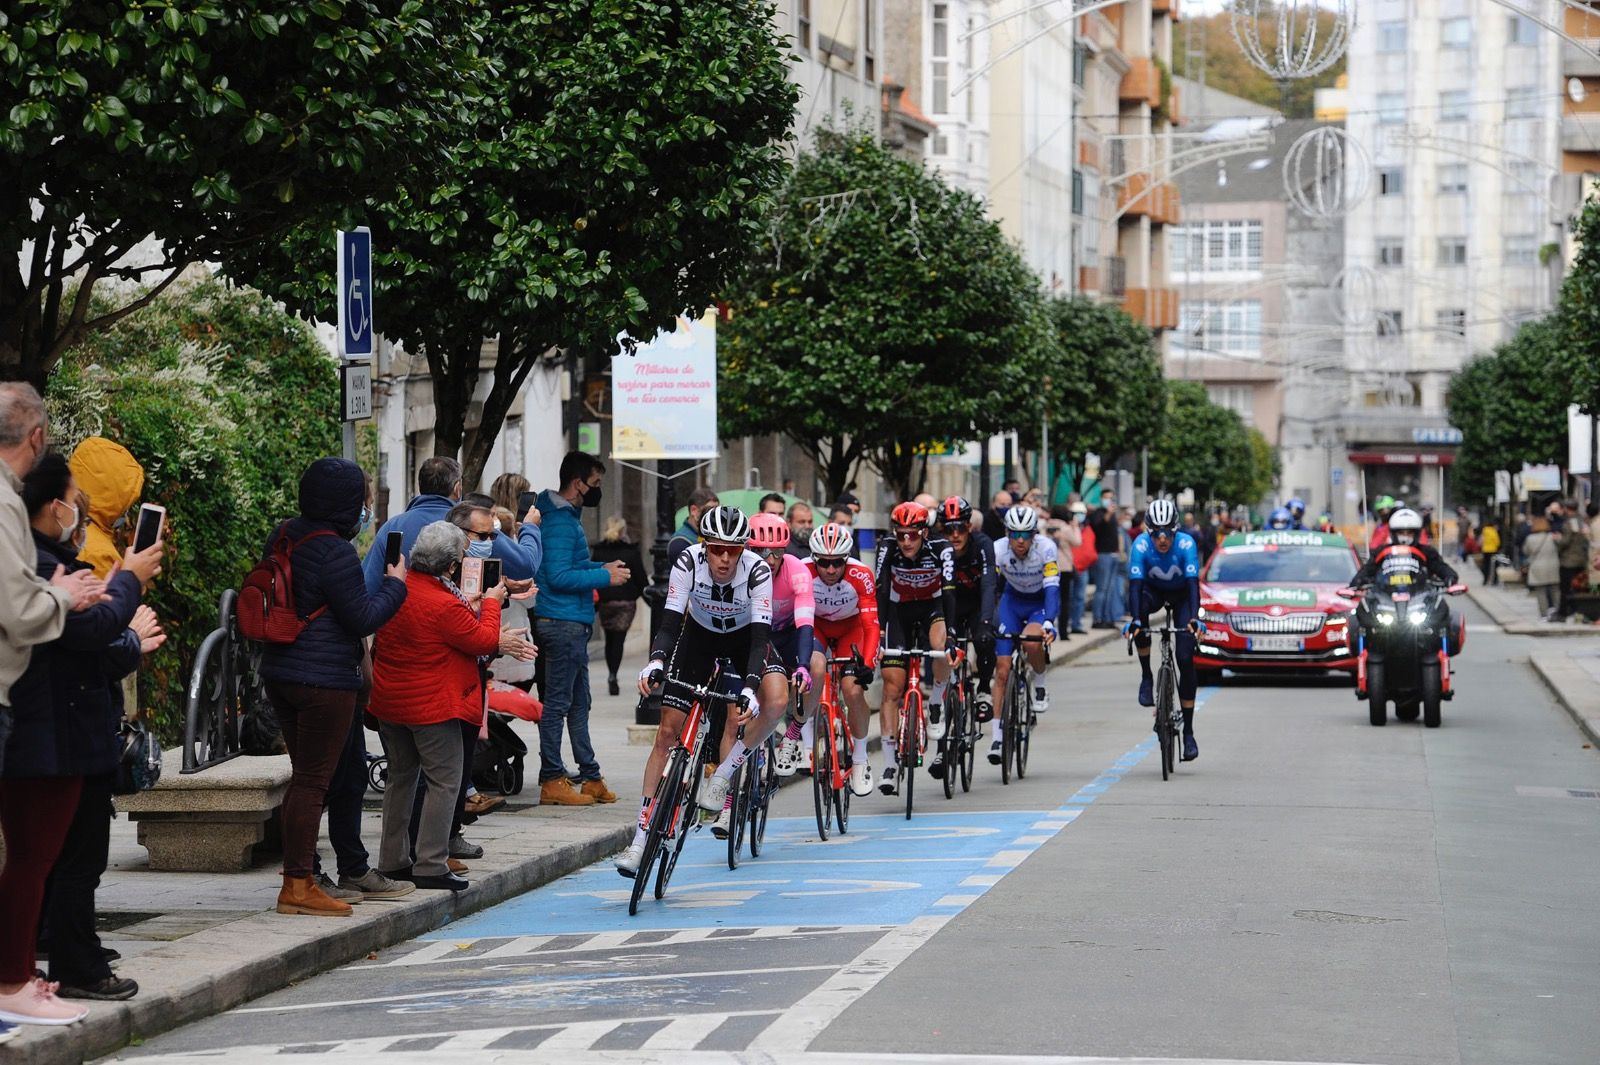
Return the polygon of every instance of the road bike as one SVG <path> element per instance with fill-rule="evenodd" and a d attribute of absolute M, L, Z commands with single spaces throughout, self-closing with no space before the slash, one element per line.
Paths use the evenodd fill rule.
<path fill-rule="evenodd" d="M 1155 691 L 1154 729 L 1160 747 L 1162 780 L 1167 781 L 1174 771 L 1183 722 L 1183 715 L 1177 692 L 1178 671 L 1175 657 L 1173 611 L 1168 607 L 1164 624 L 1151 632 L 1160 637 L 1159 664 L 1155 676 Z M 1133 641 L 1129 639 L 1129 655 L 1135 654 Z"/>
<path fill-rule="evenodd" d="M 1037 723 L 1033 692 L 1035 675 L 1024 653 L 1013 654 L 1007 691 L 1003 693 L 1001 770 L 1003 784 L 1009 785 L 1013 770 L 1018 780 L 1024 779 L 1031 740 L 1031 730 Z M 1021 643 L 1039 643 L 1045 646 L 1046 664 L 1049 660 L 1048 642 L 1043 635 L 1022 635 L 999 633 L 996 638 Z"/>
<path fill-rule="evenodd" d="M 905 656 L 907 676 L 902 702 L 896 749 L 897 775 L 896 783 L 903 793 L 905 801 L 905 817 L 908 821 L 912 816 L 914 796 L 914 770 L 923 763 L 927 740 L 927 726 L 921 680 L 923 662 L 935 654 L 932 650 L 915 648 L 880 648 L 880 655 L 884 657 Z"/>
<path fill-rule="evenodd" d="M 842 684 L 845 671 L 862 668 L 859 653 L 853 648 L 853 656 L 828 658 L 814 726 L 813 771 L 812 778 L 815 816 L 820 840 L 826 841 L 830 835 L 830 821 L 841 836 L 847 832 L 851 793 L 848 782 L 853 765 L 854 738 L 850 732 L 847 709 L 842 705 Z"/>
<path fill-rule="evenodd" d="M 701 687 L 666 678 L 648 697 L 657 700 L 668 687 L 692 700 L 681 736 L 669 751 L 660 780 L 646 812 L 646 834 L 644 850 L 631 892 L 629 914 L 635 916 L 647 882 L 655 866 L 654 898 L 662 899 L 689 833 L 700 827 L 696 804 L 699 789 L 704 780 L 706 765 L 716 766 L 720 757 L 709 703 L 736 704 L 740 697 L 718 690 L 726 664 L 720 660 L 715 665 L 709 684 Z"/>
<path fill-rule="evenodd" d="M 981 739 L 981 729 L 976 719 L 974 704 L 976 681 L 972 675 L 970 655 L 966 652 L 966 637 L 957 635 L 958 654 L 946 692 L 945 714 L 947 723 L 946 734 L 939 744 L 944 773 L 942 781 L 945 797 L 950 800 L 954 796 L 958 777 L 962 792 L 970 791 L 977 747 Z"/>
<path fill-rule="evenodd" d="M 733 805 L 728 838 L 728 863 L 730 870 L 738 868 L 740 852 L 747 838 L 751 857 L 759 857 L 766 827 L 771 796 L 777 788 L 775 739 L 770 733 L 764 742 L 751 750 L 735 776 L 729 790 Z M 739 731 L 741 739 L 744 731 L 742 726 Z"/>

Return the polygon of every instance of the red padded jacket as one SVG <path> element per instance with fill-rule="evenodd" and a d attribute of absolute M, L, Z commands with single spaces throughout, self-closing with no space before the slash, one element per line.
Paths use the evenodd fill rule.
<path fill-rule="evenodd" d="M 377 719 L 395 724 L 424 725 L 459 719 L 475 724 L 482 722 L 482 691 L 477 656 L 495 654 L 499 645 L 500 603 L 491 597 L 483 600 L 479 618 L 437 578 L 412 571 L 407 574 L 407 596 L 398 613 L 378 631 L 375 642 L 370 710 Z"/>

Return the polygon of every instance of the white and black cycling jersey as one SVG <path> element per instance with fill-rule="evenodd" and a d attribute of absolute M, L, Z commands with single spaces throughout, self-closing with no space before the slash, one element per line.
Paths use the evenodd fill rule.
<path fill-rule="evenodd" d="M 666 602 L 666 610 L 685 614 L 698 625 L 712 632 L 723 633 L 734 632 L 752 625 L 770 625 L 772 620 L 772 574 L 769 565 L 754 551 L 743 551 L 731 579 L 726 583 L 718 583 L 712 577 L 704 544 L 696 544 L 681 552 L 673 564 Z"/>

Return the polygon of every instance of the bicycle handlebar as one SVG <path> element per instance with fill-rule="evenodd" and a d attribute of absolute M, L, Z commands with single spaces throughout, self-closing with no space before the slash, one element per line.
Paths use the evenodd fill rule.
<path fill-rule="evenodd" d="M 651 686 L 651 698 L 658 698 L 669 687 L 700 700 L 709 701 L 719 701 L 730 704 L 740 701 L 741 695 L 689 684 L 671 677 L 664 677 L 660 683 Z"/>

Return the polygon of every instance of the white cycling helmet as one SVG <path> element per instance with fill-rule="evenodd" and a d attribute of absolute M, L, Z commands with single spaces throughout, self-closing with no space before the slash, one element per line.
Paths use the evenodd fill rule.
<path fill-rule="evenodd" d="M 1391 531 L 1408 531 L 1419 532 L 1422 528 L 1423 524 L 1421 516 L 1415 511 L 1408 508 L 1401 508 L 1392 513 L 1388 523 Z"/>
<path fill-rule="evenodd" d="M 1006 512 L 1004 518 L 1004 526 L 1008 532 L 1036 532 L 1038 524 L 1038 513 L 1032 506 L 1025 504 L 1020 504 L 1010 507 Z"/>
<path fill-rule="evenodd" d="M 809 545 L 812 555 L 820 557 L 848 557 L 854 550 L 853 534 L 847 526 L 830 522 L 815 529 L 810 536 Z"/>
<path fill-rule="evenodd" d="M 1176 507 L 1172 500 L 1165 498 L 1156 498 L 1149 503 L 1146 514 L 1146 526 L 1152 532 L 1176 532 L 1178 525 L 1178 516 Z"/>
<path fill-rule="evenodd" d="M 750 522 L 739 508 L 731 506 L 719 506 L 707 510 L 701 517 L 698 529 L 703 540 L 744 546 L 751 536 Z"/>

